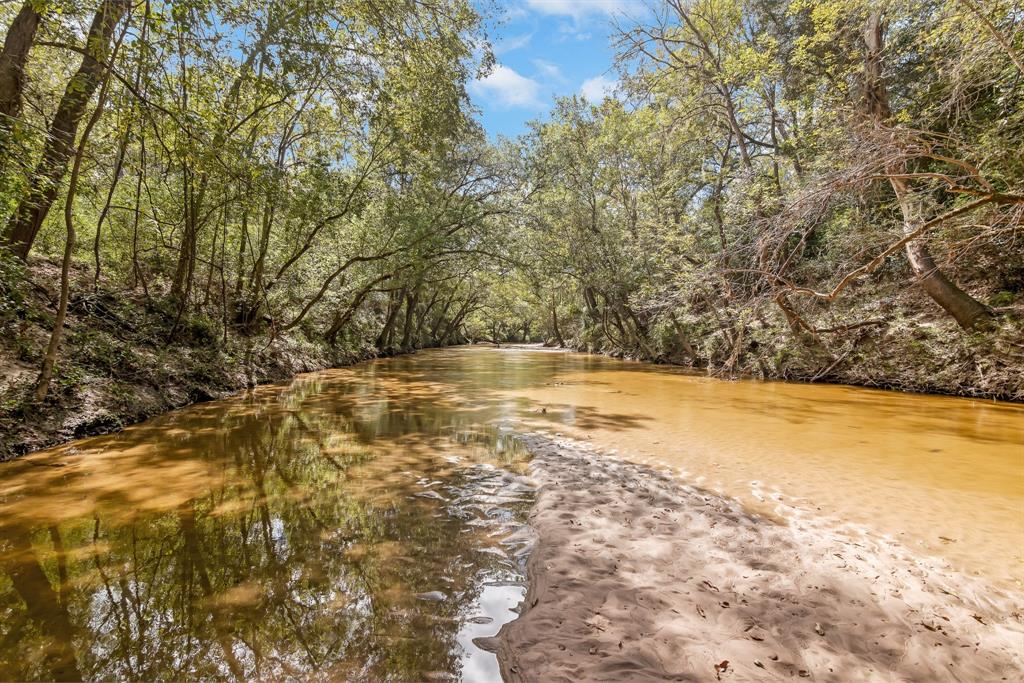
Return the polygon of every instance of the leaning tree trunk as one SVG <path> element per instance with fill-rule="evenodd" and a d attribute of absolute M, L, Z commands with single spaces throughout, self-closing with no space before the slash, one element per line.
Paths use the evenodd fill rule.
<path fill-rule="evenodd" d="M 412 293 L 406 293 L 406 311 L 404 323 L 402 340 L 400 346 L 402 351 L 408 351 L 412 349 L 412 335 L 415 310 L 420 296 L 421 286 L 418 286 Z"/>
<path fill-rule="evenodd" d="M 386 274 L 375 279 L 368 283 L 361 289 L 357 292 L 352 301 L 346 309 L 337 313 L 331 325 L 325 333 L 324 337 L 332 347 L 336 345 L 338 337 L 341 332 L 348 324 L 354 316 L 366 298 L 377 285 L 393 277 L 393 274 Z"/>
<path fill-rule="evenodd" d="M 25 3 L 9 27 L 0 56 L 0 124 L 7 125 L 20 114 L 24 84 L 24 67 L 42 17 L 36 8 L 40 4 L 36 1 L 30 0 Z"/>
<path fill-rule="evenodd" d="M 434 346 L 440 346 L 439 336 L 441 329 L 444 324 L 447 314 L 454 302 L 454 294 L 451 299 L 447 299 L 442 309 L 435 319 L 431 327 L 430 336 L 430 343 Z"/>
<path fill-rule="evenodd" d="M 35 7 L 39 4 L 30 0 L 25 3 L 10 25 L 0 55 L 0 181 L 5 185 L 20 175 L 21 168 L 17 174 L 10 174 L 5 168 L 18 165 L 9 163 L 13 153 L 16 123 L 21 111 L 25 79 L 24 69 L 42 17 Z"/>
<path fill-rule="evenodd" d="M 22 260 L 26 260 L 38 233 L 56 197 L 73 151 L 80 121 L 105 71 L 115 27 L 131 6 L 131 0 L 103 0 L 94 17 L 86 39 L 81 65 L 67 85 L 49 129 L 42 158 L 31 177 L 28 193 L 19 204 L 8 225 L 2 240 Z"/>
<path fill-rule="evenodd" d="M 907 243 L 905 250 L 910 265 L 921 286 L 933 300 L 955 319 L 962 328 L 971 329 L 982 325 L 991 318 L 991 311 L 985 306 L 959 287 L 939 269 L 925 243 L 918 239 Z M 893 177 L 891 182 L 904 215 L 904 233 L 910 233 L 924 223 L 918 202 L 908 190 L 904 181 Z"/>
<path fill-rule="evenodd" d="M 905 252 L 912 271 L 920 285 L 933 300 L 956 320 L 963 329 L 973 329 L 991 318 L 991 311 L 959 287 L 938 268 L 926 244 L 919 238 L 907 242 Z M 886 90 L 881 73 L 881 61 L 884 48 L 884 30 L 881 10 L 873 10 L 869 16 L 865 27 L 864 36 L 866 48 L 864 83 L 865 106 L 874 124 L 880 127 L 892 115 Z M 902 212 L 904 234 L 911 234 L 925 222 L 923 208 L 910 190 L 904 177 L 907 171 L 905 160 L 889 167 L 889 180 Z"/>
<path fill-rule="evenodd" d="M 438 299 L 439 293 L 435 291 L 430 300 L 421 310 L 415 327 L 414 338 L 417 344 L 423 344 L 423 333 L 427 320 L 429 314 L 435 305 Z"/>

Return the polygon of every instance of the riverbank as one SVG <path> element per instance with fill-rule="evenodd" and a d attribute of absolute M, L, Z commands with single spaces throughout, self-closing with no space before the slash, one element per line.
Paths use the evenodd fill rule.
<path fill-rule="evenodd" d="M 374 344 L 381 323 L 372 316 L 335 347 L 324 342 L 317 329 L 300 327 L 279 335 L 269 335 L 267 325 L 246 334 L 228 322 L 198 315 L 179 319 L 168 297 L 138 289 L 118 292 L 103 283 L 94 290 L 90 272 L 80 267 L 73 270 L 74 286 L 56 371 L 47 399 L 39 405 L 30 398 L 53 322 L 59 287 L 59 270 L 54 262 L 34 261 L 21 287 L 0 286 L 0 445 L 0 461 L 77 438 L 113 432 L 156 415 L 264 383 L 287 380 L 296 374 L 347 365 L 383 355 Z M 836 336 L 804 343 L 777 327 L 764 327 L 739 337 L 760 342 L 747 345 L 727 363 L 716 361 L 712 341 L 693 347 L 701 353 L 687 359 L 667 352 L 644 355 L 643 360 L 685 366 L 718 378 L 752 378 L 886 388 L 925 393 L 1024 400 L 1024 376 L 1011 323 L 988 335 L 968 336 L 953 327 L 920 317 L 864 330 L 852 345 Z M 580 350 L 617 357 L 630 355 L 577 340 L 569 342 Z"/>
<path fill-rule="evenodd" d="M 966 332 L 934 311 L 920 293 L 911 291 L 903 294 L 907 300 L 894 307 L 889 316 L 866 325 L 857 324 L 816 333 L 795 333 L 771 306 L 759 311 L 757 320 L 736 321 L 732 328 L 688 342 L 684 353 L 674 335 L 626 347 L 597 335 L 566 341 L 573 350 L 654 363 L 685 367 L 722 379 L 746 378 L 807 383 L 840 384 L 905 392 L 1024 402 L 1024 318 L 1009 311 L 983 332 Z M 840 319 L 862 320 L 878 313 L 874 306 L 863 310 L 850 303 L 839 315 Z"/>
<path fill-rule="evenodd" d="M 38 404 L 31 397 L 51 329 L 60 284 L 56 265 L 43 261 L 32 266 L 32 285 L 17 292 L 16 303 L 6 302 L 0 326 L 0 462 L 33 451 L 83 437 L 110 433 L 168 411 L 223 396 L 260 384 L 286 380 L 299 373 L 354 363 L 378 355 L 372 347 L 332 349 L 297 332 L 284 334 L 268 342 L 266 337 L 224 333 L 218 322 L 202 317 L 178 319 L 166 298 L 146 296 L 143 292 L 92 291 L 89 275 L 82 268 L 75 272 L 76 284 L 68 312 L 60 355 L 47 398 Z"/>
<path fill-rule="evenodd" d="M 140 343 L 135 337 L 129 358 L 119 358 L 106 367 L 96 367 L 92 349 L 79 343 L 69 345 L 70 360 L 63 363 L 65 373 L 57 378 L 47 399 L 39 405 L 28 398 L 38 375 L 38 366 L 7 355 L 1 361 L 4 378 L 0 391 L 0 462 L 31 452 L 84 437 L 116 432 L 127 426 L 182 407 L 230 395 L 256 385 L 285 380 L 299 373 L 323 369 L 332 365 L 322 353 L 292 339 L 280 340 L 246 358 L 247 349 L 239 343 L 229 350 L 204 348 L 190 343 L 152 344 Z M 107 335 L 93 332 L 90 337 Z"/>
<path fill-rule="evenodd" d="M 643 680 L 771 680 L 795 677 L 829 681 L 878 680 L 1016 680 L 1024 671 L 1024 603 L 1020 595 L 1003 592 L 916 555 L 894 542 L 849 532 L 840 534 L 809 519 L 782 523 L 748 513 L 736 500 L 688 485 L 656 470 L 619 460 L 575 442 L 534 436 L 523 439 L 534 455 L 530 472 L 540 487 L 530 523 L 539 536 L 528 564 L 530 586 L 519 618 L 504 627 L 495 642 L 507 681 Z"/>

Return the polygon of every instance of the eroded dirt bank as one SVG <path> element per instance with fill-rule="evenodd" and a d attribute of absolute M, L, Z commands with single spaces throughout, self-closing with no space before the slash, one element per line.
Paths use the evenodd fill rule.
<path fill-rule="evenodd" d="M 531 522 L 540 537 L 528 565 L 530 585 L 520 618 L 504 627 L 495 642 L 507 681 L 762 680 L 802 678 L 824 681 L 1020 680 L 1024 672 L 1024 622 L 1021 597 L 943 568 L 937 561 L 915 556 L 893 541 L 834 530 L 813 521 L 785 523 L 751 515 L 731 499 L 680 483 L 666 474 L 600 454 L 574 441 L 533 436 L 524 439 L 535 455 L 531 471 L 540 488 Z"/>

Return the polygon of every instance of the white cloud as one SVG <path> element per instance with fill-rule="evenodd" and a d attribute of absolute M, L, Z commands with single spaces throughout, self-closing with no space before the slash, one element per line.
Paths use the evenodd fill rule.
<path fill-rule="evenodd" d="M 596 104 L 601 102 L 605 97 L 611 95 L 618 86 L 618 82 L 614 79 L 609 78 L 603 75 L 599 75 L 595 77 L 587 79 L 583 82 L 580 89 L 580 93 L 589 101 Z"/>
<path fill-rule="evenodd" d="M 501 65 L 497 65 L 490 74 L 483 78 L 473 81 L 470 87 L 474 93 L 507 108 L 526 108 L 539 109 L 545 107 L 539 98 L 540 85 L 534 80 L 521 75 L 511 68 Z"/>
<path fill-rule="evenodd" d="M 613 15 L 625 10 L 626 0 L 525 0 L 528 7 L 542 14 L 570 16 L 576 19 L 589 15 L 600 14 Z"/>
<path fill-rule="evenodd" d="M 542 59 L 533 59 L 532 62 L 537 70 L 538 75 L 549 81 L 560 83 L 565 83 L 566 79 L 560 68 L 557 65 Z"/>
<path fill-rule="evenodd" d="M 519 20 L 525 18 L 529 14 L 527 10 L 520 6 L 506 7 L 500 16 L 500 21 L 507 23 Z"/>
<path fill-rule="evenodd" d="M 528 45 L 532 39 L 533 33 L 512 36 L 496 41 L 493 46 L 494 53 L 498 55 L 520 49 Z"/>

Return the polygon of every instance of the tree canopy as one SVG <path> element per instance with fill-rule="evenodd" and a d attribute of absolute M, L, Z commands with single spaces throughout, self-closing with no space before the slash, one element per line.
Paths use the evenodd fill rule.
<path fill-rule="evenodd" d="M 465 341 L 538 341 L 735 373 L 853 381 L 1019 397 L 1024 277 L 1021 219 L 1024 208 L 1024 40 L 1018 3 L 965 0 L 662 0 L 617 29 L 619 90 L 599 103 L 566 97 L 517 140 L 488 141 L 467 96 L 467 84 L 493 67 L 479 8 L 465 0 L 291 1 L 29 0 L 0 9 L 7 33 L 0 58 L 0 205 L 3 211 L 0 325 L 24 338 L 25 291 L 59 266 L 61 289 L 49 297 L 47 343 L 23 339 L 21 355 L 43 368 L 33 392 L 40 401 L 60 363 L 66 311 L 106 291 L 136 301 L 161 320 L 160 333 L 168 345 L 202 327 L 207 343 L 242 353 L 294 336 L 328 349 L 392 352 Z M 947 372 L 937 380 L 911 379 L 896 361 L 925 375 Z"/>

